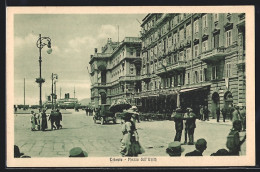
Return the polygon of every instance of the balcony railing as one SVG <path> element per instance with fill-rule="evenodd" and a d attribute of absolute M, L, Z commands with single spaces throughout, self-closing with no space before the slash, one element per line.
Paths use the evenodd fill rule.
<path fill-rule="evenodd" d="M 226 48 L 224 47 L 220 47 L 216 48 L 212 50 L 205 52 L 201 54 L 201 60 L 207 62 L 217 61 L 223 59 L 226 55 L 226 51 L 225 53 Z"/>
<path fill-rule="evenodd" d="M 120 77 L 119 78 L 119 82 L 127 81 L 131 81 L 140 80 L 140 76 L 122 76 Z"/>
<path fill-rule="evenodd" d="M 186 65 L 186 62 L 184 61 L 178 61 L 178 62 L 171 65 L 166 68 L 168 70 L 166 71 L 180 70 L 185 69 Z"/>

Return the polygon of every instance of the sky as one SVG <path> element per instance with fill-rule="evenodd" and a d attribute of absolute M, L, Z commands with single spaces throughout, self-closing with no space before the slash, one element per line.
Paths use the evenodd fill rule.
<path fill-rule="evenodd" d="M 39 104 L 39 86 L 34 79 L 39 77 L 39 50 L 36 45 L 40 33 L 44 37 L 51 37 L 52 50 L 52 54 L 47 54 L 47 45 L 42 50 L 42 77 L 46 80 L 42 87 L 42 100 L 45 101 L 47 96 L 51 94 L 51 74 L 55 72 L 58 76 L 57 87 L 56 85 L 58 99 L 60 97 L 60 88 L 61 90 L 61 98 L 64 98 L 64 93 L 70 93 L 70 97 L 74 97 L 74 86 L 76 91 L 76 97 L 80 100 L 86 98 L 90 98 L 90 91 L 91 83 L 87 68 L 89 65 L 90 55 L 94 53 L 94 48 L 98 48 L 99 53 L 102 46 L 104 46 L 108 38 L 112 38 L 112 41 L 118 41 L 118 25 L 119 27 L 119 41 L 122 41 L 124 37 L 138 37 L 141 29 L 140 23 L 147 14 L 59 14 L 16 14 L 14 17 L 14 104 L 23 104 L 24 100 L 24 77 L 25 79 L 25 98 L 26 104 Z"/>

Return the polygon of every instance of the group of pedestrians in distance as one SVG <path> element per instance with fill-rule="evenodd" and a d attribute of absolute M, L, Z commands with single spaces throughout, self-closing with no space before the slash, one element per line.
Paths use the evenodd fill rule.
<path fill-rule="evenodd" d="M 39 113 L 36 114 L 34 111 L 31 111 L 31 115 L 30 119 L 31 125 L 31 130 L 34 131 L 46 131 L 44 130 L 48 129 L 48 121 L 52 122 L 51 123 L 51 130 L 55 129 L 59 129 L 63 127 L 62 126 L 60 123 L 62 120 L 62 115 L 59 109 L 53 110 L 52 109 L 50 115 L 47 115 L 46 113 L 46 109 L 39 109 Z M 50 118 L 47 120 L 48 116 Z"/>
<path fill-rule="evenodd" d="M 181 152 L 183 152 L 183 148 L 181 148 L 181 145 L 195 145 L 196 149 L 192 152 L 185 154 L 185 156 L 202 156 L 202 154 L 207 148 L 207 143 L 204 138 L 198 139 L 194 144 L 194 131 L 196 127 L 196 116 L 191 108 L 187 108 L 185 113 L 178 107 L 173 113 L 172 117 L 175 123 L 175 127 L 176 133 L 174 140 L 174 142 L 171 142 L 166 150 L 167 153 L 171 156 L 181 156 Z M 239 131 L 245 131 L 245 120 L 246 114 L 245 107 L 239 105 L 235 106 L 235 110 L 233 112 L 232 122 L 232 126 L 231 130 L 228 134 L 226 144 L 227 149 L 224 148 L 219 150 L 215 153 L 212 153 L 211 156 L 238 156 L 239 154 L 241 145 L 245 142 L 246 136 L 241 140 L 240 139 Z M 181 138 L 183 129 L 185 129 L 185 139 L 184 143 L 181 143 Z M 201 115 L 197 118 L 201 119 Z"/>

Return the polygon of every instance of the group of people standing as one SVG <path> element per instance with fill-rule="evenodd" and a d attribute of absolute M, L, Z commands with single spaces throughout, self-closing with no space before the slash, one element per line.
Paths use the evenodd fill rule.
<path fill-rule="evenodd" d="M 47 121 L 49 120 L 51 123 L 51 130 L 55 129 L 59 129 L 62 128 L 62 124 L 61 126 L 60 121 L 62 121 L 62 115 L 59 109 L 53 110 L 52 109 L 50 115 L 47 115 L 46 113 L 46 109 L 39 109 L 39 113 L 36 114 L 34 111 L 31 111 L 31 116 L 30 120 L 31 124 L 31 130 L 34 131 L 39 130 L 44 131 L 49 128 L 48 127 Z M 47 120 L 48 116 L 50 118 Z"/>
<path fill-rule="evenodd" d="M 180 145 L 194 145 L 194 131 L 196 127 L 196 116 L 191 108 L 187 108 L 185 112 L 184 112 L 179 108 L 177 108 L 173 113 L 172 117 L 175 123 L 175 127 L 176 133 L 174 140 L 175 143 L 171 143 L 167 149 L 167 153 L 171 156 L 176 154 L 172 152 L 173 148 L 178 147 L 179 152 L 180 150 Z M 229 149 L 227 150 L 222 149 L 217 152 L 212 154 L 212 156 L 225 155 L 235 155 L 235 156 L 239 155 L 240 148 L 241 146 L 244 142 L 246 138 L 246 135 L 240 142 L 240 139 L 239 132 L 246 129 L 246 114 L 245 107 L 244 107 L 240 105 L 236 105 L 238 106 L 234 106 L 234 110 L 232 112 L 232 127 L 227 137 L 226 147 Z M 195 144 L 196 149 L 194 152 L 188 153 L 184 156 L 202 156 L 203 151 L 207 148 L 206 144 L 207 144 L 206 140 L 202 138 L 198 140 Z M 185 141 L 181 144 L 181 138 L 183 129 L 185 129 Z M 202 106 L 201 109 L 200 113 L 205 110 Z M 189 142 L 187 142 L 187 134 L 188 136 Z M 201 115 L 197 118 L 201 119 Z M 204 120 L 208 119 L 207 118 L 207 114 L 205 119 Z M 202 113 L 205 114 L 204 112 Z M 184 127 L 185 124 L 185 128 Z"/>

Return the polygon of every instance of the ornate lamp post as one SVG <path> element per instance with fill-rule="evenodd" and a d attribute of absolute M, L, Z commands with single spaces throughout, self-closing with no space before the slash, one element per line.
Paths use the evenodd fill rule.
<path fill-rule="evenodd" d="M 52 97 L 52 107 L 53 109 L 55 104 L 55 108 L 56 106 L 56 101 L 57 97 L 56 93 L 56 84 L 58 77 L 58 75 L 57 74 L 53 74 L 52 72 L 52 95 L 51 93 Z M 55 100 L 54 104 L 53 102 L 53 100 Z M 54 89 L 54 93 L 53 94 L 53 89 Z M 55 88 L 53 88 L 54 86 Z"/>
<path fill-rule="evenodd" d="M 41 37 L 41 34 L 39 34 L 39 38 L 36 43 L 36 45 L 39 49 L 39 69 L 40 71 L 39 78 L 36 78 L 36 82 L 39 83 L 40 91 L 40 101 L 39 99 L 40 110 L 42 107 L 42 84 L 46 81 L 42 78 L 41 73 L 41 61 L 42 63 L 41 51 L 44 46 L 45 46 L 46 44 L 49 49 L 48 48 L 47 52 L 49 55 L 52 51 L 51 46 L 51 39 L 48 37 Z M 42 41 L 46 40 L 47 42 L 47 44 Z"/>

